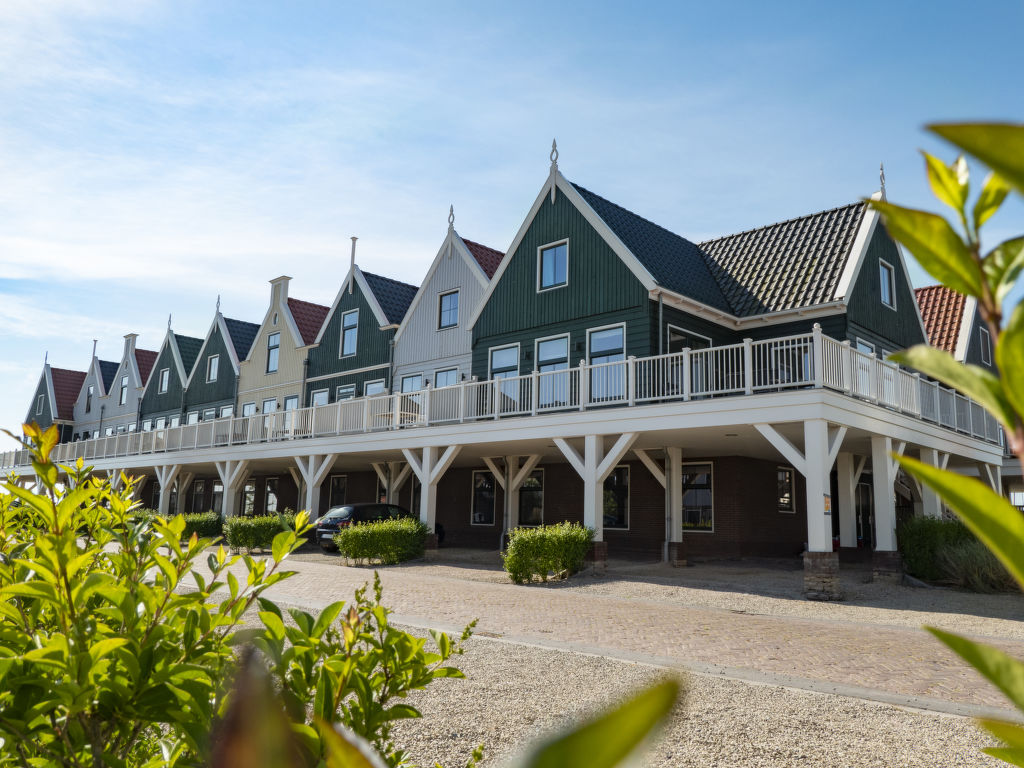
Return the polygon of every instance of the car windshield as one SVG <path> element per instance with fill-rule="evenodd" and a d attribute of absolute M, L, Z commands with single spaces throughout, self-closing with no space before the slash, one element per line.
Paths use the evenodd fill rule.
<path fill-rule="evenodd" d="M 352 516 L 353 508 L 350 506 L 331 508 L 322 519 L 325 520 L 332 520 L 347 519 Z"/>

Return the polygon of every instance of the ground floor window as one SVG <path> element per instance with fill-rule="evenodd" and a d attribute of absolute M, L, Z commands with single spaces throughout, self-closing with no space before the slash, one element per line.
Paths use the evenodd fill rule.
<path fill-rule="evenodd" d="M 193 481 L 191 497 L 191 513 L 201 513 L 205 511 L 203 507 L 205 499 L 205 479 L 197 479 Z"/>
<path fill-rule="evenodd" d="M 265 513 L 276 513 L 278 510 L 278 498 L 279 482 L 278 478 L 267 478 L 265 481 Z"/>
<path fill-rule="evenodd" d="M 347 475 L 331 475 L 329 482 L 329 507 L 331 508 L 345 504 L 347 488 Z"/>
<path fill-rule="evenodd" d="M 519 526 L 538 526 L 543 524 L 543 508 L 544 474 L 542 468 L 533 471 L 521 486 L 519 494 Z"/>
<path fill-rule="evenodd" d="M 603 526 L 607 529 L 629 529 L 629 467 L 624 465 L 615 468 L 605 480 L 603 486 Z"/>
<path fill-rule="evenodd" d="M 473 471 L 473 489 L 471 519 L 472 525 L 493 525 L 495 520 L 495 480 L 490 471 Z"/>
<path fill-rule="evenodd" d="M 246 515 L 253 515 L 255 511 L 255 503 L 256 487 L 255 482 L 250 481 L 245 483 L 242 494 L 242 501 L 241 514 Z"/>
<path fill-rule="evenodd" d="M 786 513 L 795 513 L 794 483 L 794 469 L 786 467 L 779 467 L 777 470 L 777 495 L 778 511 Z"/>
<path fill-rule="evenodd" d="M 683 477 L 683 498 L 682 521 L 684 530 L 695 531 L 713 531 L 713 503 L 712 466 L 709 462 L 702 464 L 685 464 L 682 469 Z"/>

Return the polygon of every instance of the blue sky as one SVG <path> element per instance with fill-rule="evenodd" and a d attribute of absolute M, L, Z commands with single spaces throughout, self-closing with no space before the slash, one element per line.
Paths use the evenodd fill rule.
<path fill-rule="evenodd" d="M 54 366 L 85 369 L 95 337 L 102 357 L 117 360 L 127 331 L 140 333 L 140 347 L 158 348 L 172 312 L 176 332 L 204 336 L 219 293 L 227 316 L 260 321 L 274 276 L 290 274 L 295 297 L 330 304 L 347 267 L 350 235 L 359 235 L 359 263 L 366 269 L 418 284 L 445 233 L 450 203 L 461 235 L 505 250 L 546 177 L 551 139 L 557 137 L 565 176 L 693 240 L 720 235 L 847 203 L 878 188 L 878 161 L 885 161 L 890 200 L 933 209 L 917 148 L 951 153 L 920 130 L 928 120 L 1024 119 L 1019 44 L 1024 5 L 1014 2 L 963 3 L 878 3 L 502 3 L 388 3 L 118 0 L 3 0 L 0 17 L 0 425 L 15 426 L 23 419 L 47 350 Z M 1024 230 L 1024 207 L 1017 200 L 992 220 L 990 244 Z M 931 282 L 913 265 L 915 283 Z"/>

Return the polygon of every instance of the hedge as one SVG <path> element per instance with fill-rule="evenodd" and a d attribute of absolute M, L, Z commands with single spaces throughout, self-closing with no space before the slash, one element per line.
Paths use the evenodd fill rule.
<path fill-rule="evenodd" d="M 919 578 L 981 592 L 1013 591 L 1018 589 L 1016 583 L 998 559 L 959 521 L 919 517 L 915 517 L 900 526 L 898 534 L 899 547 L 907 572 Z"/>
<path fill-rule="evenodd" d="M 287 512 L 279 515 L 245 516 L 236 516 L 226 519 L 223 524 L 224 537 L 228 546 L 236 550 L 243 548 L 248 550 L 259 549 L 270 549 L 276 535 L 287 528 L 294 528 L 295 520 L 295 514 Z"/>
<path fill-rule="evenodd" d="M 421 521 L 409 518 L 401 518 L 355 524 L 341 530 L 334 537 L 334 541 L 338 548 L 339 554 L 352 560 L 374 562 L 385 565 L 395 564 L 424 556 L 426 538 L 430 530 Z"/>
<path fill-rule="evenodd" d="M 222 523 L 219 515 L 212 511 L 201 513 L 194 513 L 182 515 L 185 521 L 185 527 L 182 534 L 182 540 L 187 541 L 194 532 L 199 538 L 219 538 L 222 534 Z M 158 515 L 158 511 L 146 508 L 139 508 L 133 511 L 136 520 L 143 519 L 155 519 Z M 177 515 L 169 515 L 172 520 Z"/>
<path fill-rule="evenodd" d="M 578 524 L 565 522 L 560 524 L 512 530 L 507 550 L 503 555 L 504 566 L 512 581 L 519 584 L 527 583 L 537 577 L 546 582 L 550 576 L 565 578 L 582 569 L 595 532 Z"/>

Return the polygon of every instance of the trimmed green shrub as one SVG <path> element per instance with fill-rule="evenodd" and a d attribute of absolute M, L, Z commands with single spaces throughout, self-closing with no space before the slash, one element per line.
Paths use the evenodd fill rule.
<path fill-rule="evenodd" d="M 237 516 L 226 519 L 223 524 L 223 533 L 227 544 L 237 551 L 243 548 L 250 551 L 256 549 L 269 549 L 276 535 L 284 530 L 294 530 L 295 515 L 280 514 L 282 515 Z"/>
<path fill-rule="evenodd" d="M 977 540 L 971 540 L 956 545 L 940 552 L 939 557 L 941 567 L 943 571 L 943 581 L 976 592 L 996 592 L 1015 591 L 1019 589 L 1011 575 L 993 553 Z"/>
<path fill-rule="evenodd" d="M 187 541 L 194 532 L 200 538 L 216 538 L 222 536 L 222 522 L 220 516 L 212 511 L 184 515 L 185 525 L 182 538 Z"/>
<path fill-rule="evenodd" d="M 518 584 L 529 583 L 535 576 L 546 582 L 551 575 L 557 578 L 566 578 L 582 569 L 595 532 L 578 524 L 565 522 L 559 524 L 512 530 L 507 551 L 503 554 L 504 566 L 512 581 Z"/>
<path fill-rule="evenodd" d="M 916 577 L 930 581 L 941 581 L 945 575 L 940 558 L 940 553 L 947 551 L 951 548 L 975 540 L 969 530 L 960 521 L 921 517 L 913 517 L 900 526 L 898 533 L 898 544 L 907 572 Z"/>
<path fill-rule="evenodd" d="M 395 564 L 424 556 L 426 538 L 429 533 L 427 526 L 417 519 L 401 518 L 355 524 L 343 529 L 333 538 L 339 552 L 343 556 L 356 561 L 375 562 L 385 565 Z"/>

